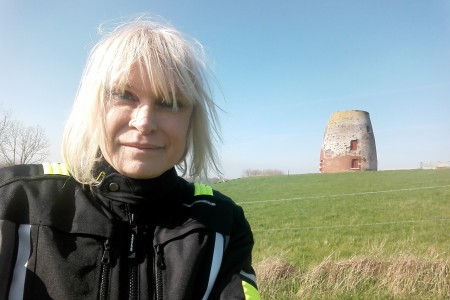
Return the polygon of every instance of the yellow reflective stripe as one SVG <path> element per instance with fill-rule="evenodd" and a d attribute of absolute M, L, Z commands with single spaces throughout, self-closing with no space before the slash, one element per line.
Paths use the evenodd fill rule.
<path fill-rule="evenodd" d="M 55 163 L 53 163 L 52 166 L 54 166 L 53 169 L 54 171 L 57 167 L 58 173 L 56 174 L 59 174 L 69 176 L 69 170 L 68 172 L 65 164 Z"/>
<path fill-rule="evenodd" d="M 104 171 L 101 171 L 97 177 L 96 179 L 98 182 L 102 181 L 106 174 Z"/>
<path fill-rule="evenodd" d="M 194 196 L 205 195 L 213 196 L 213 192 L 212 188 L 208 185 L 196 183 L 194 183 L 195 190 L 194 195 Z"/>
<path fill-rule="evenodd" d="M 261 299 L 258 291 L 254 286 L 247 282 L 243 281 L 242 282 L 243 289 L 244 291 L 245 299 L 248 300 L 259 300 Z"/>
<path fill-rule="evenodd" d="M 53 170 L 51 164 L 47 163 L 43 163 L 44 174 L 53 174 Z"/>
<path fill-rule="evenodd" d="M 61 163 L 60 165 L 59 163 L 61 170 L 61 174 L 63 175 L 70 176 L 70 174 L 65 165 L 66 164 Z"/>
<path fill-rule="evenodd" d="M 64 175 L 68 176 L 70 175 L 65 165 L 60 163 L 43 163 L 44 174 L 48 174 L 55 175 L 53 174 L 60 175 Z"/>

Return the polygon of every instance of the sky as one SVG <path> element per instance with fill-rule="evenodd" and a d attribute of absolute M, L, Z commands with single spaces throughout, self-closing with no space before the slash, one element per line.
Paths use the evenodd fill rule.
<path fill-rule="evenodd" d="M 182 32 L 200 41 L 204 46 L 213 77 L 214 97 L 221 110 L 222 143 L 217 144 L 224 177 L 229 179 L 241 177 L 246 169 L 276 169 L 288 174 L 319 173 L 319 156 L 325 129 L 332 114 L 344 110 L 363 110 L 369 112 L 376 141 L 379 170 L 419 168 L 421 162 L 450 161 L 450 0 L 376 0 L 326 0 L 322 1 L 282 0 L 234 0 L 222 1 L 200 0 L 181 1 L 169 0 L 82 0 L 74 1 L 52 0 L 0 0 L 0 86 L 0 111 L 10 111 L 14 117 L 27 125 L 43 127 L 51 144 L 49 161 L 61 161 L 60 150 L 61 135 L 74 98 L 89 50 L 98 40 L 97 30 L 99 25 L 123 18 L 130 19 L 145 13 L 167 21 Z"/>

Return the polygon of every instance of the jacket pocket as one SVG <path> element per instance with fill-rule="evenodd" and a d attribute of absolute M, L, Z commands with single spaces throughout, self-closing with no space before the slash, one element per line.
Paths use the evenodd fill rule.
<path fill-rule="evenodd" d="M 201 299 L 207 289 L 209 277 L 209 271 L 213 259 L 214 241 L 215 233 L 208 230 L 201 226 L 178 234 L 175 232 L 170 233 L 171 239 L 161 240 L 155 235 L 154 256 L 155 259 L 154 264 L 155 288 L 156 294 L 160 299 L 168 300 L 177 299 Z"/>
<path fill-rule="evenodd" d="M 33 226 L 31 235 L 32 241 L 32 248 L 31 255 L 28 265 L 28 271 L 25 289 L 27 296 L 25 299 L 98 299 L 99 289 L 99 279 L 101 276 L 103 248 L 103 239 L 93 236 L 67 233 L 56 230 L 48 226 Z"/>

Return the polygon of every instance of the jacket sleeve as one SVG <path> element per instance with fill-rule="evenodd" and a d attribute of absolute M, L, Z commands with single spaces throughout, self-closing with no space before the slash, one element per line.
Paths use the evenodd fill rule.
<path fill-rule="evenodd" d="M 252 266 L 252 249 L 254 244 L 253 235 L 250 226 L 245 217 L 241 207 L 236 206 L 233 216 L 233 223 L 230 238 L 225 251 L 219 273 L 217 278 L 215 287 L 209 299 L 226 300 L 260 300 L 260 296 L 257 289 L 255 272 Z"/>
<path fill-rule="evenodd" d="M 13 223 L 6 220 L 0 220 L 0 299 L 8 299 L 9 284 L 11 280 L 11 276 L 13 269 L 13 264 L 15 255 L 14 251 L 15 245 L 15 239 L 16 225 Z"/>

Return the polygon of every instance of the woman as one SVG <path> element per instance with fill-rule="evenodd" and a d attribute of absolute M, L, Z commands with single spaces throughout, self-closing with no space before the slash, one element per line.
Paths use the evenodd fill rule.
<path fill-rule="evenodd" d="M 174 29 L 145 20 L 138 20 L 118 27 L 108 34 L 94 47 L 89 57 L 75 102 L 64 133 L 62 151 L 65 164 L 24 165 L 3 169 L 0 173 L 0 299 L 259 299 L 254 272 L 251 266 L 252 233 L 241 209 L 225 196 L 205 185 L 188 183 L 177 175 L 175 168 L 194 177 L 205 175 L 208 168 L 218 169 L 212 139 L 217 124 L 215 106 L 210 96 L 201 60 L 193 45 Z"/>

